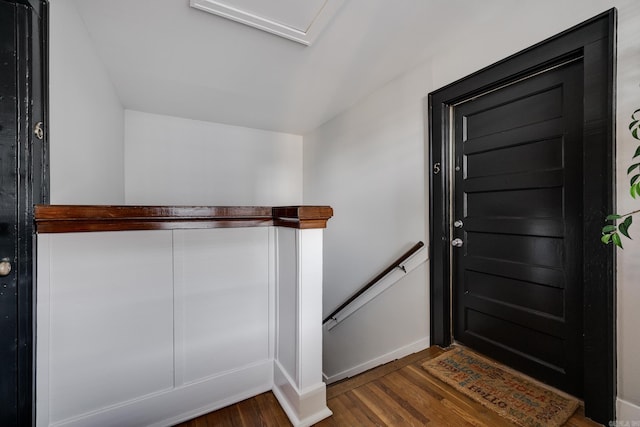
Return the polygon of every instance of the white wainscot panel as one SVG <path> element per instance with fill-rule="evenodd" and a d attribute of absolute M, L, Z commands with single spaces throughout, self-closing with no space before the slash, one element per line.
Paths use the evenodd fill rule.
<path fill-rule="evenodd" d="M 269 246 L 269 227 L 249 228 L 174 231 L 175 269 L 174 275 L 176 306 L 176 386 L 189 383 L 243 368 L 272 358 L 269 347 L 270 330 L 274 322 L 270 319 Z"/>
<path fill-rule="evenodd" d="M 298 382 L 298 363 L 297 358 L 298 338 L 298 318 L 297 314 L 298 304 L 298 285 L 297 230 L 283 228 L 277 230 L 278 242 L 278 291 L 277 296 L 278 302 L 277 325 L 278 335 L 276 353 L 276 358 L 286 372 L 294 382 Z"/>
<path fill-rule="evenodd" d="M 50 303 L 43 309 L 49 318 L 38 318 L 38 336 L 48 335 L 48 339 L 39 340 L 39 344 L 48 342 L 48 348 L 38 349 L 40 359 L 48 357 L 48 390 L 39 389 L 40 409 L 49 414 L 49 424 L 72 418 L 173 387 L 173 327 L 172 242 L 171 231 L 148 232 L 85 233 L 52 235 L 48 236 L 49 276 L 38 283 L 45 288 L 38 293 L 46 298 L 38 303 Z"/>

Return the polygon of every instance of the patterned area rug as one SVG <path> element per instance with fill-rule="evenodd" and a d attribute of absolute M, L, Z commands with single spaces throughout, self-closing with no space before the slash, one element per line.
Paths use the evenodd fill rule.
<path fill-rule="evenodd" d="M 426 371 L 490 409 L 520 426 L 529 427 L 541 427 L 562 426 L 578 407 L 578 400 L 561 395 L 551 390 L 501 368 L 497 364 L 477 355 L 466 349 L 457 347 L 438 356 L 426 362 L 422 366 Z"/>

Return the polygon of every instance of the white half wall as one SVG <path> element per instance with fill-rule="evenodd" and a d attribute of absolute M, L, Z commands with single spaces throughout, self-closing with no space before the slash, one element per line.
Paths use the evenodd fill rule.
<path fill-rule="evenodd" d="M 272 389 L 273 383 L 273 358 L 275 288 L 273 266 L 273 227 L 230 229 L 130 231 L 117 232 L 40 234 L 38 238 L 38 273 L 36 425 L 57 427 L 104 426 L 170 426 Z"/>
<path fill-rule="evenodd" d="M 263 205 L 270 206 L 300 204 L 302 200 L 302 136 L 179 118 L 127 110 L 125 114 L 126 131 L 125 138 L 125 199 L 127 204 L 178 205 Z"/>
<path fill-rule="evenodd" d="M 325 231 L 323 315 L 327 315 L 397 258 L 419 241 L 427 242 L 425 201 L 423 109 L 422 100 L 431 86 L 431 73 L 429 65 L 418 68 L 381 88 L 345 112 L 304 137 L 304 203 L 327 204 L 334 208 L 335 214 L 330 227 Z M 324 333 L 323 366 L 325 377 L 330 378 L 359 366 L 367 366 L 370 361 L 385 362 L 380 358 L 419 341 L 427 347 L 429 328 L 427 270 L 426 264 L 419 267 L 338 326 Z"/>
<path fill-rule="evenodd" d="M 57 204 L 122 204 L 124 200 L 124 111 L 104 65 L 98 57 L 84 23 L 72 0 L 55 0 L 50 2 L 50 152 L 51 202 Z"/>

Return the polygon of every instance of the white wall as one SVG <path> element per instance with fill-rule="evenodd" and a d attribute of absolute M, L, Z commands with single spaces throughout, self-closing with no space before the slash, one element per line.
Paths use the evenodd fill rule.
<path fill-rule="evenodd" d="M 629 115 L 640 106 L 640 3 L 633 0 L 602 0 L 568 1 L 543 0 L 535 2 L 504 2 L 514 18 L 486 24 L 480 16 L 476 27 L 461 28 L 439 41 L 442 50 L 432 60 L 385 86 L 344 113 L 305 136 L 304 168 L 305 184 L 305 203 L 326 203 L 335 207 L 335 216 L 326 232 L 324 313 L 329 312 L 413 241 L 424 237 L 421 219 L 426 217 L 424 181 L 422 174 L 425 153 L 420 106 L 423 99 L 428 93 L 571 27 L 615 6 L 619 11 L 617 99 L 618 211 L 624 212 L 638 208 L 638 203 L 629 197 L 626 170 L 638 142 L 628 135 Z M 410 345 L 414 338 L 428 333 L 427 265 L 422 272 L 417 270 L 366 307 L 325 335 L 325 373 L 331 376 L 343 370 L 349 371 L 368 361 L 385 359 L 385 351 L 395 346 Z M 626 250 L 618 252 L 618 394 L 621 417 L 640 419 L 640 342 L 635 327 L 640 321 L 637 305 L 640 300 L 640 245 L 635 241 L 626 243 Z"/>
<path fill-rule="evenodd" d="M 57 204 L 120 204 L 124 202 L 124 160 L 123 155 L 124 121 L 123 109 L 104 66 L 95 52 L 85 25 L 72 0 L 51 0 L 50 5 L 50 146 L 51 202 Z"/>
<path fill-rule="evenodd" d="M 302 200 L 302 140 L 301 136 L 145 113 L 127 110 L 125 114 L 125 191 L 127 204 L 203 205 L 265 205 L 270 206 L 300 204 Z"/>
<path fill-rule="evenodd" d="M 304 137 L 304 204 L 330 204 L 336 212 L 325 233 L 323 310 L 325 316 L 418 241 L 427 242 L 425 205 L 422 97 L 432 85 L 429 66 L 424 66 L 384 86 L 347 111 Z M 324 334 L 324 372 L 329 380 L 359 371 L 375 362 L 380 363 L 429 344 L 427 265 L 423 264 L 341 324 Z"/>
<path fill-rule="evenodd" d="M 625 250 L 618 250 L 617 266 L 618 354 L 618 396 L 620 400 L 619 419 L 640 419 L 640 343 L 640 336 L 637 329 L 640 322 L 640 311 L 638 307 L 640 300 L 640 243 L 638 239 L 640 228 L 637 224 L 631 227 L 635 241 L 625 241 Z M 618 194 L 617 203 L 619 212 L 628 212 L 640 208 L 638 201 L 634 201 L 628 193 L 629 179 L 626 172 L 639 141 L 632 138 L 628 130 L 631 114 L 640 107 L 640 21 L 640 1 L 626 1 L 619 4 L 617 107 L 617 150 Z"/>
<path fill-rule="evenodd" d="M 124 204 L 278 205 L 302 203 L 302 140 L 300 136 L 128 111 L 125 113 L 105 67 L 98 57 L 86 27 L 73 0 L 52 0 L 51 4 L 50 35 L 50 92 L 51 202 L 57 204 Z"/>

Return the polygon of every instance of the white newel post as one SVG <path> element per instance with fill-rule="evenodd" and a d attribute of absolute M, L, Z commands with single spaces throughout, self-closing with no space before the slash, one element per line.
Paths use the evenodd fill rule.
<path fill-rule="evenodd" d="M 319 228 L 303 229 L 277 227 L 277 241 L 276 339 L 274 369 L 274 386 L 273 391 L 294 426 L 309 426 L 333 414 L 326 405 L 326 387 L 322 379 L 322 248 L 323 230 Z"/>

